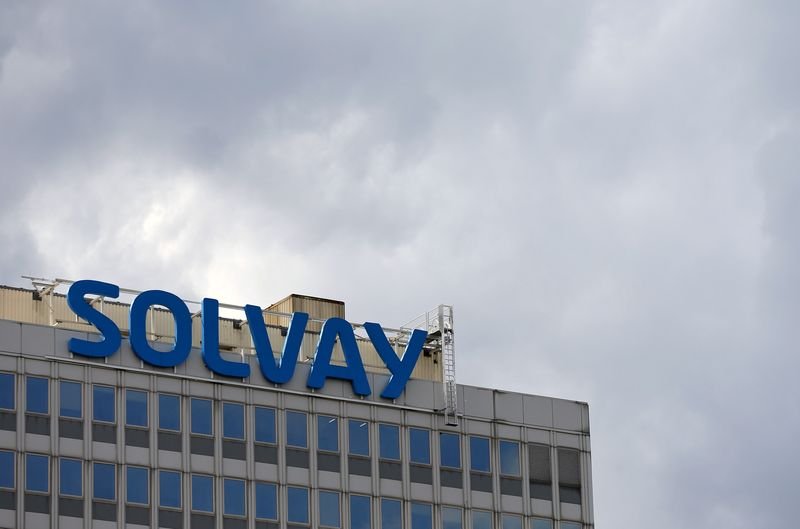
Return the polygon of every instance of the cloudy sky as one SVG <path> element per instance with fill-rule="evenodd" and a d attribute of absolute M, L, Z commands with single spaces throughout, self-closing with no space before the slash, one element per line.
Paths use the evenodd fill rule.
<path fill-rule="evenodd" d="M 0 283 L 23 285 L 20 274 L 105 279 L 136 289 L 163 288 L 190 298 L 212 295 L 227 302 L 267 304 L 293 291 L 346 300 L 349 320 L 400 324 L 442 302 L 455 305 L 459 382 L 588 401 L 591 409 L 595 510 L 598 527 L 630 529 L 795 527 L 800 462 L 795 445 L 800 436 L 798 336 L 800 305 L 800 39 L 797 35 L 800 5 L 797 1 L 680 0 L 658 3 L 632 1 L 367 2 L 48 2 L 0 0 Z"/>

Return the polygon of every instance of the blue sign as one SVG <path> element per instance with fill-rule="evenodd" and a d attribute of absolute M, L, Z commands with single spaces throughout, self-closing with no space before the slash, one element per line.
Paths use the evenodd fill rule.
<path fill-rule="evenodd" d="M 129 338 L 132 350 L 145 363 L 159 367 L 172 367 L 183 363 L 191 352 L 192 340 L 192 317 L 186 304 L 174 294 L 160 290 L 148 290 L 137 295 L 130 306 L 129 319 Z M 349 381 L 356 395 L 369 396 L 371 391 L 351 324 L 340 318 L 330 318 L 324 322 L 306 384 L 310 388 L 321 389 L 329 377 Z M 261 374 L 273 384 L 284 384 L 293 377 L 309 316 L 301 312 L 293 312 L 279 360 L 274 358 L 261 307 L 247 304 L 244 308 Z M 117 285 L 91 280 L 81 280 L 72 284 L 67 294 L 67 303 L 74 313 L 96 327 L 102 337 L 100 342 L 71 338 L 68 343 L 69 351 L 78 355 L 95 358 L 108 357 L 117 352 L 121 344 L 121 332 L 112 320 L 89 304 L 84 297 L 88 294 L 114 299 L 118 297 L 120 291 Z M 397 357 L 380 324 L 367 322 L 364 327 L 371 342 L 391 375 L 380 396 L 387 399 L 395 399 L 400 396 L 415 366 L 427 337 L 427 331 L 414 330 L 402 356 Z M 208 369 L 219 375 L 242 379 L 250 376 L 250 364 L 223 359 L 219 350 L 219 303 L 216 299 L 203 298 L 201 309 L 201 322 L 202 330 L 201 355 Z M 174 318 L 176 332 L 172 350 L 165 352 L 154 349 L 147 340 L 146 324 L 148 310 L 154 306 L 165 307 Z M 341 345 L 346 365 L 331 364 L 331 359 L 337 340 Z"/>

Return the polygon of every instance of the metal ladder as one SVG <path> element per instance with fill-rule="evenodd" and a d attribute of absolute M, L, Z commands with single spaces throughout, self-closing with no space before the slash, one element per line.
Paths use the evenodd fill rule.
<path fill-rule="evenodd" d="M 437 314 L 441 338 L 443 373 L 443 383 L 445 406 L 445 424 L 453 426 L 458 426 L 457 404 L 458 404 L 455 365 L 454 333 L 453 326 L 453 311 L 452 306 L 444 305 L 439 305 Z"/>

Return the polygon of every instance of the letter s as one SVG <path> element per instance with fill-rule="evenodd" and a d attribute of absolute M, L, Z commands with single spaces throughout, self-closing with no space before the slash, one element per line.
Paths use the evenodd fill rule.
<path fill-rule="evenodd" d="M 113 299 L 119 297 L 119 287 L 113 284 L 90 280 L 80 280 L 72 284 L 67 294 L 67 303 L 71 310 L 77 315 L 96 327 L 103 338 L 101 341 L 94 341 L 71 338 L 68 342 L 68 348 L 70 352 L 87 357 L 106 357 L 112 355 L 119 349 L 121 342 L 121 334 L 116 324 L 109 318 L 90 305 L 85 299 L 85 294 L 94 294 Z"/>

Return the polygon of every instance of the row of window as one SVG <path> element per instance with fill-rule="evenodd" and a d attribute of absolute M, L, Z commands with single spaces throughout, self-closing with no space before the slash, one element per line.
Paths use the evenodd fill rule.
<path fill-rule="evenodd" d="M 233 478 L 216 478 L 210 475 L 190 474 L 167 470 L 156 470 L 153 477 L 158 480 L 158 507 L 170 509 L 183 509 L 183 479 L 189 479 L 190 494 L 189 505 L 191 512 L 213 514 L 215 510 L 215 479 L 221 482 L 223 516 L 247 517 L 247 481 Z M 307 487 L 286 486 L 285 517 L 290 524 L 310 525 L 312 511 L 319 514 L 319 527 L 338 529 L 342 527 L 342 494 L 335 491 L 317 490 L 318 509 L 310 509 L 310 491 Z M 145 467 L 127 466 L 119 470 L 124 473 L 126 485 L 126 504 L 150 506 L 151 470 Z M 279 485 L 267 482 L 253 482 L 252 486 L 255 502 L 250 514 L 261 520 L 279 520 Z M 92 479 L 92 499 L 98 501 L 117 501 L 117 465 L 93 461 L 91 465 Z M 47 455 L 26 453 L 25 460 L 25 492 L 49 494 L 50 461 Z M 59 475 L 58 494 L 64 497 L 84 497 L 83 461 L 69 458 L 58 458 Z M 370 496 L 350 494 L 347 498 L 350 527 L 354 529 L 371 529 L 373 501 Z M 379 498 L 379 529 L 402 529 L 404 516 L 401 499 Z M 433 505 L 421 502 L 409 502 L 410 529 L 431 529 L 433 525 Z M 0 451 L 0 488 L 15 489 L 15 452 Z M 465 522 L 463 509 L 452 506 L 441 506 L 442 529 L 462 529 Z M 495 517 L 491 511 L 472 510 L 467 513 L 473 529 L 492 529 Z M 522 529 L 524 520 L 520 515 L 502 514 L 499 521 L 500 529 Z M 531 519 L 531 529 L 552 529 L 551 519 Z M 580 529 L 581 525 L 573 522 L 560 522 L 560 529 Z"/>

